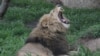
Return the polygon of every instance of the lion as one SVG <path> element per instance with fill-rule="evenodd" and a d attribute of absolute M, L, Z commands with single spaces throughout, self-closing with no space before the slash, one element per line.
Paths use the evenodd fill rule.
<path fill-rule="evenodd" d="M 63 14 L 64 9 L 60 6 L 56 6 L 53 10 L 50 11 L 50 13 L 46 14 L 43 15 L 40 19 L 37 25 L 32 31 L 26 41 L 24 46 L 19 50 L 18 55 L 19 56 L 23 56 L 27 53 L 25 52 L 30 52 L 31 56 L 38 56 L 36 55 L 45 56 L 67 56 L 69 50 L 68 43 L 66 40 L 66 34 L 67 30 L 70 26 L 70 20 L 66 18 Z"/>
<path fill-rule="evenodd" d="M 40 44 L 35 43 L 37 44 L 35 44 L 29 43 L 25 45 L 18 51 L 17 56 L 53 56 L 52 52 Z"/>

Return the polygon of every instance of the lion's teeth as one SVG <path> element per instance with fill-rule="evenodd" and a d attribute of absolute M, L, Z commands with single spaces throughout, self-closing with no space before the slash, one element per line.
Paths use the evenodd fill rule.
<path fill-rule="evenodd" d="M 63 19 L 63 22 L 67 20 Z"/>

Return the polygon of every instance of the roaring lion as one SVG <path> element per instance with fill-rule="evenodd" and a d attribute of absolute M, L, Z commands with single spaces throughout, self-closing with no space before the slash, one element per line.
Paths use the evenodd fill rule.
<path fill-rule="evenodd" d="M 66 56 L 67 56 L 69 50 L 68 43 L 66 40 L 65 35 L 66 35 L 66 31 L 69 27 L 70 25 L 70 21 L 63 15 L 63 11 L 64 11 L 62 7 L 58 6 L 57 6 L 52 10 L 51 9 L 50 13 L 46 14 L 44 14 L 40 19 L 38 24 L 37 25 L 32 31 L 26 41 L 26 44 L 19 50 L 18 55 L 19 56 L 23 56 L 27 54 L 28 53 L 32 56 L 38 56 L 36 55 L 40 56 L 38 55 L 43 56 L 60 56 L 58 55 L 63 56 L 61 55 Z"/>

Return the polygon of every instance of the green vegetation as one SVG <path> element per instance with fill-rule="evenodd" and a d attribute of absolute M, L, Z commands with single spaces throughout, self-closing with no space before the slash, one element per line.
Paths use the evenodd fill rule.
<path fill-rule="evenodd" d="M 23 46 L 24 42 L 31 30 L 31 28 L 27 28 L 26 26 L 31 23 L 40 18 L 44 13 L 48 13 L 54 6 L 54 5 L 44 2 L 46 1 L 40 0 L 18 0 L 20 1 L 16 0 L 11 0 L 11 3 L 9 8 L 4 18 L 4 20 L 0 20 L 0 56 L 15 56 L 17 51 Z M 68 33 L 67 34 L 67 35 L 69 42 L 73 42 L 79 38 L 83 36 L 89 36 L 88 33 L 91 33 L 96 38 L 100 37 L 100 9 L 73 9 L 65 8 L 65 13 L 66 17 L 70 19 L 71 23 L 71 27 Z M 95 51 L 97 52 L 92 53 L 86 50 L 82 47 L 81 46 L 80 52 L 78 56 L 98 56 L 100 55 L 100 51 Z M 34 27 L 34 24 L 33 25 Z"/>

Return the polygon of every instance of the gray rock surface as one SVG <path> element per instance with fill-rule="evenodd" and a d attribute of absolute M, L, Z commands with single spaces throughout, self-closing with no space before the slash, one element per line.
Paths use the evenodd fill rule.
<path fill-rule="evenodd" d="M 48 0 L 48 1 L 56 4 L 57 3 L 61 3 L 65 6 L 71 8 L 100 8 L 100 0 Z"/>

